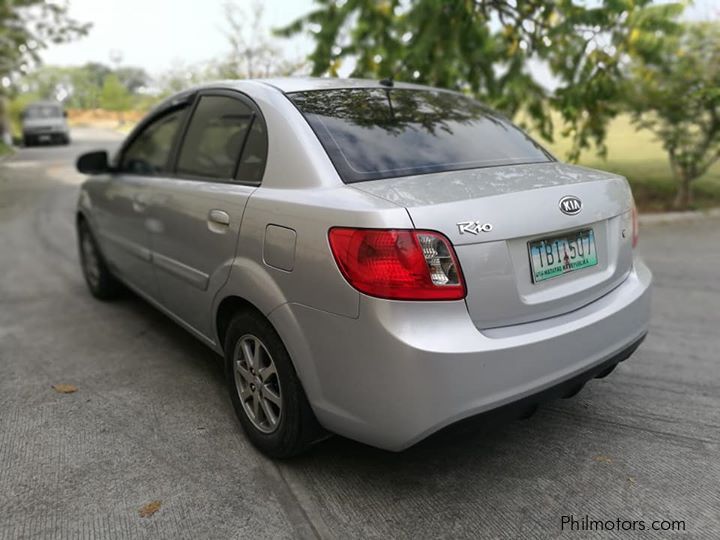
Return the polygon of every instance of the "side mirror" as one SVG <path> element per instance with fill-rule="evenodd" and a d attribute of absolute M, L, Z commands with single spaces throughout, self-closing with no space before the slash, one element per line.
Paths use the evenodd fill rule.
<path fill-rule="evenodd" d="M 82 174 L 93 175 L 110 172 L 110 166 L 107 152 L 103 150 L 104 151 L 96 151 L 83 154 L 77 159 L 76 166 L 77 170 Z"/>
<path fill-rule="evenodd" d="M 63 110 L 63 117 L 66 118 L 68 117 L 68 112 L 65 110 Z"/>

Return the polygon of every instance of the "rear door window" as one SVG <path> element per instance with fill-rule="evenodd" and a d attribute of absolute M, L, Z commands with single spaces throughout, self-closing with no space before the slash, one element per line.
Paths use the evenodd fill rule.
<path fill-rule="evenodd" d="M 258 129 L 253 127 L 258 117 L 251 106 L 243 101 L 229 96 L 213 95 L 201 96 L 193 114 L 180 150 L 177 166 L 177 174 L 184 176 L 197 177 L 230 181 L 236 178 L 236 173 L 256 178 L 258 173 L 251 170 L 255 161 L 243 155 L 243 162 L 239 161 L 250 135 Z M 264 154 L 261 160 L 264 168 Z M 243 171 L 243 163 L 247 169 Z"/>
<path fill-rule="evenodd" d="M 386 178 L 464 169 L 551 161 L 551 157 L 535 142 L 506 119 L 474 100 L 456 93 L 428 90 L 377 88 L 324 90 L 290 93 L 290 97 L 312 127 L 344 182 L 348 183 Z"/>

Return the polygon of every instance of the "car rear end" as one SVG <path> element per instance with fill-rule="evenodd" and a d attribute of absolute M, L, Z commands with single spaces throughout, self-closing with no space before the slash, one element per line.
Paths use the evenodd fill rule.
<path fill-rule="evenodd" d="M 632 195 L 624 177 L 559 163 L 506 120 L 466 98 L 440 91 L 380 88 L 289 95 L 314 130 L 347 187 L 406 209 L 406 224 L 359 227 L 335 221 L 328 229 L 328 244 L 340 276 L 359 293 L 358 318 L 335 316 L 317 310 L 297 308 L 293 314 L 311 348 L 320 389 L 312 403 L 319 420 L 330 430 L 386 449 L 399 450 L 458 420 L 519 404 L 526 410 L 547 399 L 576 392 L 588 378 L 603 376 L 633 352 L 648 330 L 651 273 L 635 253 L 638 232 Z"/>

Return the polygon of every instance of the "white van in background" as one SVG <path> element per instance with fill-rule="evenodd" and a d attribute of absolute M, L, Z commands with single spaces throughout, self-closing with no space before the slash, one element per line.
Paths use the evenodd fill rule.
<path fill-rule="evenodd" d="M 23 145 L 28 146 L 41 143 L 51 143 L 70 144 L 70 139 L 69 127 L 66 119 L 67 115 L 60 103 L 52 101 L 40 101 L 28 105 L 21 115 L 22 123 Z"/>

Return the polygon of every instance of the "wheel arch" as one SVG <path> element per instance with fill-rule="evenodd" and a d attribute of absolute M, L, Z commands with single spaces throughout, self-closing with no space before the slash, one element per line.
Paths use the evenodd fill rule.
<path fill-rule="evenodd" d="M 264 319 L 272 327 L 287 350 L 292 364 L 300 380 L 306 394 L 310 398 L 318 395 L 319 383 L 315 367 L 308 359 L 312 358 L 308 346 L 296 321 L 290 312 L 283 309 L 287 304 L 266 313 L 250 300 L 237 294 L 232 294 L 224 297 L 217 305 L 214 314 L 216 345 L 216 350 L 224 356 L 225 342 L 228 328 L 235 314 L 244 310 L 249 311 Z"/>
<path fill-rule="evenodd" d="M 218 347 L 224 351 L 225 339 L 228 328 L 233 317 L 237 313 L 241 311 L 250 311 L 260 316 L 269 321 L 266 315 L 250 301 L 240 296 L 234 295 L 229 295 L 222 299 L 219 303 L 215 311 L 215 331 L 218 341 Z"/>
<path fill-rule="evenodd" d="M 89 222 L 88 218 L 82 210 L 77 210 L 76 213 L 75 218 L 75 222 L 76 226 L 78 226 L 82 223 L 88 224 Z"/>

